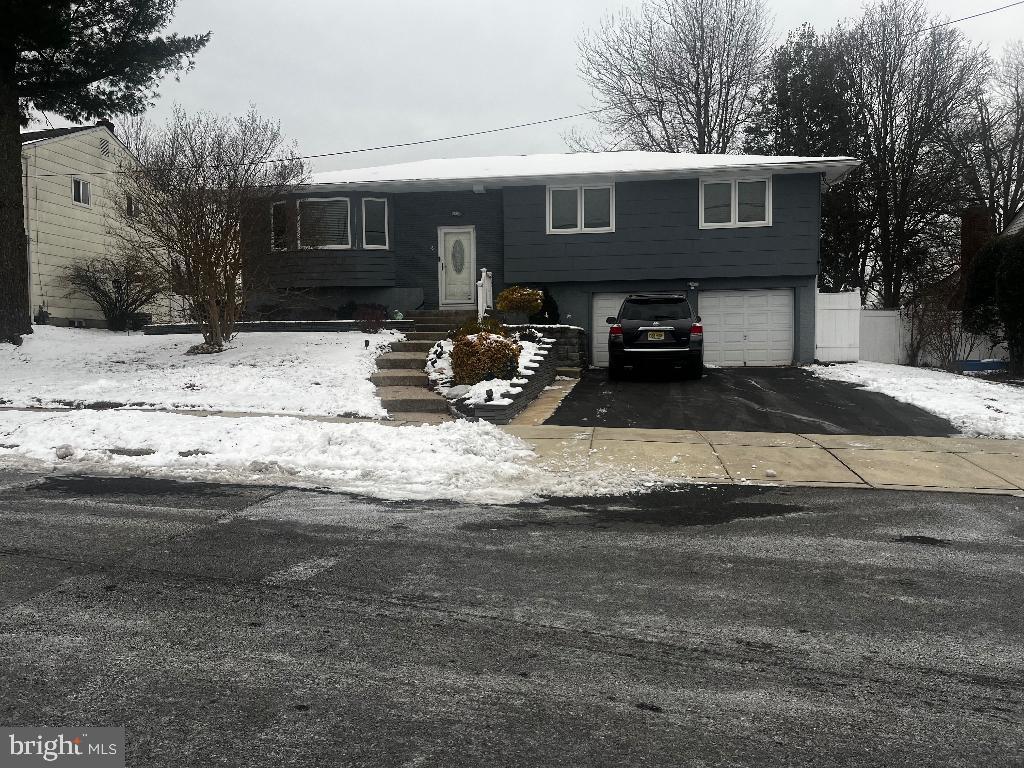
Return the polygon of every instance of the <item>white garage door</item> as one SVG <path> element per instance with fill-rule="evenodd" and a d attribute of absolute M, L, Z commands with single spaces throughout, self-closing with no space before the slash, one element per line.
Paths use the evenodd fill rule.
<path fill-rule="evenodd" d="M 704 328 L 704 362 L 722 366 L 779 366 L 792 364 L 794 345 L 794 302 L 793 291 L 789 289 L 768 290 L 704 291 L 699 292 L 699 311 Z"/>
<path fill-rule="evenodd" d="M 599 367 L 607 367 L 609 362 L 608 357 L 608 325 L 604 320 L 610 316 L 616 316 L 628 293 L 606 293 L 604 294 L 594 294 L 592 302 L 592 325 L 593 331 L 591 335 L 592 349 L 592 365 Z"/>

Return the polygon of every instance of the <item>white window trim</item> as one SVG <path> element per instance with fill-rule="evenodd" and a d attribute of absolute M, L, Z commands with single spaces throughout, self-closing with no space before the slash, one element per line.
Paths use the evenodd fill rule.
<path fill-rule="evenodd" d="M 318 197 L 310 197 L 308 198 L 302 198 L 297 201 L 296 231 L 297 235 L 297 244 L 300 249 L 346 250 L 352 250 L 352 239 L 351 223 L 352 215 L 350 198 L 346 197 L 332 197 L 328 198 Z M 322 202 L 335 201 L 338 200 L 344 200 L 347 202 L 348 228 L 349 241 L 347 245 L 320 245 L 322 246 L 309 245 L 303 246 L 301 238 L 301 217 L 302 203 L 307 201 L 312 202 Z"/>
<path fill-rule="evenodd" d="M 361 202 L 362 220 L 362 246 L 364 250 L 388 250 L 390 245 L 390 237 L 389 206 L 387 198 L 372 198 L 364 197 Z M 366 205 L 367 201 L 380 202 L 384 202 L 384 207 L 385 221 L 384 223 L 385 245 L 368 245 L 366 235 Z"/>
<path fill-rule="evenodd" d="M 615 202 L 615 183 L 609 184 L 565 185 L 547 186 L 546 191 L 546 233 L 555 235 L 570 234 L 588 234 L 611 233 L 615 232 L 616 211 Z M 583 227 L 584 215 L 584 190 L 596 190 L 599 189 L 610 189 L 610 227 L 588 228 Z M 573 191 L 577 192 L 577 224 L 575 228 L 569 229 L 552 229 L 552 191 Z"/>
<path fill-rule="evenodd" d="M 287 233 L 287 211 L 288 201 L 278 201 L 271 203 L 270 247 L 272 252 L 280 252 L 288 250 Z M 274 228 L 274 212 L 277 206 L 283 206 L 285 213 L 285 242 L 284 247 L 277 247 L 275 243 Z"/>
<path fill-rule="evenodd" d="M 767 176 L 740 177 L 730 178 L 701 178 L 699 182 L 699 229 L 717 229 L 763 227 L 772 226 L 773 195 L 772 190 L 772 175 Z M 742 222 L 738 221 L 738 182 L 766 182 L 766 219 L 762 221 L 756 221 Z M 728 182 L 731 186 L 731 222 L 709 223 L 705 222 L 704 191 L 705 184 L 723 184 Z"/>
<path fill-rule="evenodd" d="M 79 177 L 73 177 L 72 180 L 71 196 L 73 205 L 88 208 L 92 208 L 92 200 L 91 183 L 89 180 Z M 75 200 L 74 195 L 76 181 L 81 185 L 86 185 L 88 188 L 88 196 L 89 202 L 86 203 Z"/>

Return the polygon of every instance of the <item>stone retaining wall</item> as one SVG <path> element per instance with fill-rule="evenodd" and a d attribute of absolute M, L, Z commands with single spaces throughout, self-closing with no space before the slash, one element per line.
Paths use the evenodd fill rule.
<path fill-rule="evenodd" d="M 553 354 L 556 345 L 541 345 L 539 352 L 543 357 L 532 375 L 528 377 L 526 385 L 519 385 L 522 391 L 515 394 L 509 394 L 502 392 L 494 392 L 495 398 L 511 399 L 512 403 L 500 405 L 486 403 L 473 405 L 456 400 L 450 403 L 459 415 L 473 417 L 495 424 L 507 424 L 522 411 L 548 386 L 554 381 L 556 368 L 561 367 Z"/>
<path fill-rule="evenodd" d="M 581 327 L 557 325 L 538 325 L 526 324 L 506 326 L 515 330 L 531 328 L 536 330 L 546 337 L 554 340 L 552 356 L 555 361 L 555 368 L 571 367 L 576 368 L 586 368 L 588 364 L 588 349 L 586 332 Z"/>

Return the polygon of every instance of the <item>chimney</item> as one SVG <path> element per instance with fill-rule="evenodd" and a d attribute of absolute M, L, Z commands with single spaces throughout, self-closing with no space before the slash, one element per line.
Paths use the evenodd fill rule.
<path fill-rule="evenodd" d="M 986 206 L 975 205 L 967 208 L 961 213 L 960 260 L 961 270 L 967 270 L 983 246 L 995 236 L 995 228 L 993 219 Z"/>
<path fill-rule="evenodd" d="M 115 132 L 115 127 L 113 123 L 109 120 L 105 118 L 102 118 L 96 121 L 96 126 L 104 126 L 113 133 Z"/>

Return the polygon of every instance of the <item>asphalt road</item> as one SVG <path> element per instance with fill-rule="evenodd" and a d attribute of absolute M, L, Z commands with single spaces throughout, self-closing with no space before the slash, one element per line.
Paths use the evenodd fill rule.
<path fill-rule="evenodd" d="M 509 508 L 432 504 L 383 504 L 339 495 L 131 480 L 0 476 L 0 723 L 127 727 L 130 766 L 768 766 L 1010 766 L 1024 760 L 1024 500 L 1005 497 L 814 489 L 697 488 L 619 499 L 562 501 Z"/>
<path fill-rule="evenodd" d="M 885 395 L 860 389 L 845 383 L 820 379 L 799 368 L 789 368 L 708 369 L 700 381 L 682 380 L 670 371 L 653 369 L 629 372 L 623 380 L 609 382 L 606 370 L 588 370 L 546 423 L 554 425 L 780 432 L 822 434 L 946 436 L 957 432 L 947 421 L 912 405 L 901 403 Z"/>

